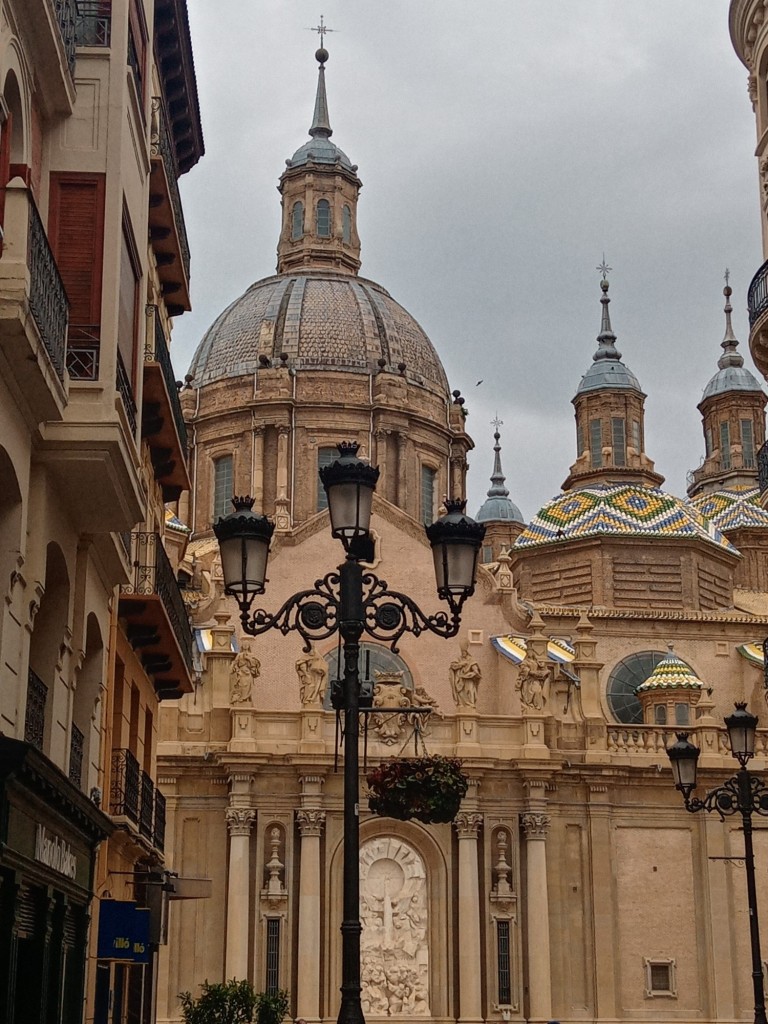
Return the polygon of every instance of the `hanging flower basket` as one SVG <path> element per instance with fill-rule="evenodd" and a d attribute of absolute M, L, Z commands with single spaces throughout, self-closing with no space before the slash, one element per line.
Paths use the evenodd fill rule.
<path fill-rule="evenodd" d="M 446 823 L 455 819 L 468 787 L 468 778 L 462 770 L 462 760 L 436 755 L 420 757 L 389 759 L 366 774 L 369 791 L 369 808 L 375 814 L 402 820 L 414 818 L 425 823 Z"/>

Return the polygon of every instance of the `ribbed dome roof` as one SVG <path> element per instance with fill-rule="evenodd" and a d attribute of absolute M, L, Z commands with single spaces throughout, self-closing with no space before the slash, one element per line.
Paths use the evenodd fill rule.
<path fill-rule="evenodd" d="M 723 291 L 726 298 L 726 303 L 724 309 L 726 321 L 725 335 L 721 345 L 723 352 L 718 361 L 718 372 L 711 378 L 703 392 L 702 401 L 719 394 L 732 391 L 740 391 L 757 392 L 761 391 L 761 385 L 750 371 L 744 367 L 744 359 L 738 351 L 739 343 L 734 334 L 731 319 L 732 307 L 730 301 L 732 290 L 728 282 L 729 274 L 726 270 L 726 286 Z"/>
<path fill-rule="evenodd" d="M 190 369 L 196 387 L 224 378 L 251 374 L 263 366 L 263 356 L 273 364 L 302 369 L 306 368 L 368 373 L 381 369 L 402 374 L 409 380 L 443 397 L 448 397 L 448 384 L 443 366 L 430 340 L 415 319 L 379 285 L 363 278 L 329 272 L 316 271 L 305 274 L 281 274 L 256 282 L 218 317 L 199 344 Z"/>
<path fill-rule="evenodd" d="M 305 165 L 310 162 L 333 165 L 338 163 L 346 169 L 353 172 L 357 172 L 357 166 L 352 164 L 348 156 L 327 137 L 317 137 L 309 140 L 300 147 L 286 163 L 287 168 L 291 169 Z"/>
<path fill-rule="evenodd" d="M 703 684 L 688 665 L 673 652 L 671 648 L 669 652 L 656 666 L 651 674 L 637 689 L 637 693 L 661 690 L 669 690 L 684 689 L 699 690 L 703 689 Z"/>

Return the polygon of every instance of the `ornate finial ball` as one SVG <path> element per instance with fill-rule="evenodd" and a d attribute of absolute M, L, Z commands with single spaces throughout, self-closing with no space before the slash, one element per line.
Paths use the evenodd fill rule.
<path fill-rule="evenodd" d="M 327 63 L 329 56 L 329 52 L 323 47 L 321 47 L 316 51 L 315 56 L 316 60 L 321 64 Z"/>
<path fill-rule="evenodd" d="M 609 283 L 607 278 L 603 278 L 600 283 L 601 290 L 605 293 L 607 293 L 609 289 Z"/>
<path fill-rule="evenodd" d="M 730 298 L 732 294 L 732 288 L 728 285 L 727 284 L 723 290 L 723 293 L 726 298 Z"/>

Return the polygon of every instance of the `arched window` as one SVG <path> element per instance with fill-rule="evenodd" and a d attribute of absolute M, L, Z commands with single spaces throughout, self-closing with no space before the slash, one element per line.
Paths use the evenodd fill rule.
<path fill-rule="evenodd" d="M 720 424 L 720 463 L 721 469 L 726 470 L 731 468 L 730 428 L 728 421 L 722 421 Z"/>
<path fill-rule="evenodd" d="M 231 500 L 233 493 L 233 455 L 224 455 L 214 461 L 214 480 L 213 513 L 214 521 L 232 511 Z"/>
<path fill-rule="evenodd" d="M 316 232 L 318 237 L 323 237 L 327 238 L 331 236 L 331 212 L 330 203 L 324 199 L 318 200 L 316 211 Z"/>
<path fill-rule="evenodd" d="M 293 241 L 302 239 L 304 232 L 304 207 L 302 201 L 298 201 L 293 205 L 292 212 L 292 219 L 291 238 Z"/>
<path fill-rule="evenodd" d="M 349 206 L 345 204 L 343 207 L 342 238 L 344 244 L 350 244 L 351 240 L 351 211 Z"/>
<path fill-rule="evenodd" d="M 626 437 L 625 420 L 621 417 L 612 417 L 612 424 L 613 464 L 618 467 L 622 467 L 626 465 Z"/>
<path fill-rule="evenodd" d="M 608 703 L 615 720 L 625 724 L 643 724 L 643 715 L 641 703 L 636 694 L 637 688 L 646 681 L 660 661 L 667 656 L 664 652 L 647 651 L 629 655 L 615 666 L 609 678 L 607 692 Z"/>
<path fill-rule="evenodd" d="M 600 419 L 592 419 L 589 424 L 590 451 L 592 468 L 598 468 L 602 467 L 602 425 Z"/>
<path fill-rule="evenodd" d="M 422 522 L 428 526 L 435 520 L 435 495 L 436 471 L 430 467 L 422 465 L 421 470 L 421 502 Z"/>
<path fill-rule="evenodd" d="M 317 457 L 317 467 L 318 473 L 316 476 L 317 494 L 316 505 L 316 511 L 322 511 L 328 507 L 327 495 L 319 477 L 319 470 L 324 467 L 330 465 L 338 456 L 338 448 L 335 446 L 327 446 L 318 448 Z"/>
<path fill-rule="evenodd" d="M 370 681 L 376 686 L 393 687 L 396 691 L 399 686 L 412 691 L 414 687 L 412 674 L 404 660 L 388 648 L 378 644 L 364 642 L 360 644 L 359 669 L 361 682 Z M 339 648 L 334 648 L 325 656 L 328 663 L 328 685 L 325 697 L 325 707 L 331 708 L 331 690 L 333 681 L 343 679 L 343 652 L 339 663 Z"/>

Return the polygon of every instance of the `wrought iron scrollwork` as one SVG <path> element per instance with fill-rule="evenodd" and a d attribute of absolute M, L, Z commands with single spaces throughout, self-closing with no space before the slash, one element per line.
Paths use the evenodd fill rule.
<path fill-rule="evenodd" d="M 689 798 L 685 804 L 687 810 L 691 812 L 704 811 L 717 813 L 722 820 L 731 815 L 738 813 L 750 815 L 756 813 L 768 817 L 768 788 L 756 774 L 744 772 L 746 779 L 742 779 L 742 772 L 729 779 L 721 786 L 707 793 L 703 799 L 697 797 Z"/>
<path fill-rule="evenodd" d="M 298 632 L 304 641 L 304 650 L 308 652 L 313 642 L 325 639 L 337 632 L 341 613 L 340 576 L 337 570 L 314 582 L 314 587 L 291 596 L 274 615 L 261 608 L 250 613 L 246 604 L 241 602 L 241 620 L 245 631 L 251 635 L 258 635 L 275 627 L 284 635 L 292 631 Z M 430 615 L 425 614 L 412 599 L 401 593 L 389 590 L 385 581 L 381 580 L 372 573 L 365 573 L 362 578 L 363 588 L 362 603 L 364 632 L 373 638 L 388 643 L 393 652 L 397 653 L 399 640 L 406 632 L 418 636 L 428 630 L 444 638 L 455 636 L 459 628 L 459 616 L 456 611 L 450 615 L 443 611 Z"/>

